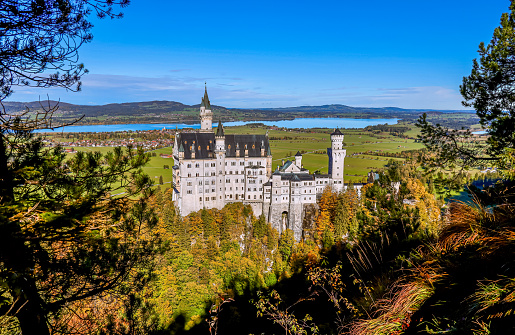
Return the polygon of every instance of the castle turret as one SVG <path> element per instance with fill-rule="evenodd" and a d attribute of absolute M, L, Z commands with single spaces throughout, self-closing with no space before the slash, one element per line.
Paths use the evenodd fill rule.
<path fill-rule="evenodd" d="M 213 115 L 211 109 L 210 103 L 207 91 L 207 85 L 205 88 L 205 93 L 201 103 L 200 110 L 200 117 L 201 127 L 200 132 L 209 132 L 213 131 L 212 128 L 212 119 Z"/>
<path fill-rule="evenodd" d="M 343 188 L 344 170 L 344 162 L 346 154 L 346 150 L 343 147 L 343 142 L 344 136 L 337 127 L 330 137 L 331 139 L 331 148 L 328 148 L 327 153 L 329 157 L 329 167 L 328 172 L 331 176 L 333 185 L 335 189 L 339 191 Z"/>

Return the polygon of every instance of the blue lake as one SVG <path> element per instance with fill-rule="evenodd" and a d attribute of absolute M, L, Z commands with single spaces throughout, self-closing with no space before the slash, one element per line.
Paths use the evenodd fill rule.
<path fill-rule="evenodd" d="M 343 129 L 354 128 L 363 128 L 367 126 L 382 124 L 396 124 L 398 119 L 394 118 L 388 119 L 364 119 L 342 118 L 299 118 L 292 120 L 270 121 L 247 121 L 223 122 L 223 126 L 238 126 L 255 123 L 262 123 L 268 126 L 273 126 L 289 128 L 303 128 L 307 129 L 314 128 L 339 128 Z M 162 123 L 158 124 L 126 124 L 104 125 L 89 125 L 69 126 L 56 129 L 53 132 L 104 132 L 127 131 L 156 130 L 165 128 L 168 129 L 176 129 L 191 128 L 196 129 L 200 128 L 200 124 L 177 124 Z M 51 130 L 40 130 L 36 132 L 51 132 Z M 217 127 L 217 123 L 213 123 L 213 127 Z"/>

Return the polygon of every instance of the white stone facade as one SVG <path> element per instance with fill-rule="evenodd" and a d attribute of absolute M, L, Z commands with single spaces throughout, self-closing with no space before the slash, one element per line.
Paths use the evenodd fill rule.
<path fill-rule="evenodd" d="M 287 229 L 293 229 L 297 241 L 302 238 L 305 213 L 316 208 L 317 196 L 321 195 L 325 187 L 330 186 L 336 191 L 344 190 L 344 165 L 346 150 L 342 148 L 344 135 L 337 128 L 331 135 L 331 148 L 328 148 L 329 164 L 329 175 L 314 175 L 302 167 L 302 155 L 298 152 L 294 162 L 286 161 L 272 173 L 272 156 L 267 135 L 225 135 L 220 122 L 215 132 L 212 128 L 212 115 L 206 90 L 200 109 L 201 129 L 197 132 L 177 132 L 173 152 L 174 162 L 173 173 L 174 200 L 182 216 L 206 208 L 223 208 L 227 203 L 240 202 L 251 205 L 255 215 L 264 215 L 273 226 L 281 232 Z"/>

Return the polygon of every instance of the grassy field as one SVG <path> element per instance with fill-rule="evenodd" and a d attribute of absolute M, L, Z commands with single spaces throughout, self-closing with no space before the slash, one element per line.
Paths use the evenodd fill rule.
<path fill-rule="evenodd" d="M 345 146 L 347 157 L 345 161 L 345 181 L 361 182 L 370 170 L 375 170 L 384 166 L 390 158 L 380 157 L 361 153 L 369 151 L 396 152 L 423 148 L 423 144 L 417 143 L 412 139 L 405 139 L 385 133 L 374 134 L 361 129 L 343 130 Z M 311 172 L 318 171 L 322 173 L 328 173 L 328 157 L 325 152 L 330 145 L 330 133 L 334 130 L 324 129 L 313 129 L 312 132 L 289 130 L 268 130 L 273 158 L 273 169 L 280 165 L 282 160 L 294 160 L 294 155 L 300 150 L 303 154 L 303 166 Z M 151 151 L 157 155 L 151 158 L 150 162 L 143 169 L 158 184 L 160 175 L 163 177 L 164 187 L 169 186 L 172 180 L 171 169 L 163 169 L 164 165 L 173 166 L 173 158 L 161 158 L 160 154 L 170 154 L 172 150 L 171 146 Z M 225 128 L 226 134 L 266 134 L 266 128 L 255 128 L 247 126 Z M 109 147 L 75 147 L 76 150 L 87 151 L 98 151 L 104 153 L 113 149 Z M 406 133 L 411 137 L 416 137 L 418 130 L 413 126 L 409 126 L 413 129 Z"/>

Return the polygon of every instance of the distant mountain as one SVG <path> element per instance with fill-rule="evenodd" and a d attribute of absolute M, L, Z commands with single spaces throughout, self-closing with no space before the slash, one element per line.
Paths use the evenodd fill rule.
<path fill-rule="evenodd" d="M 330 104 L 332 105 L 310 106 L 287 107 L 279 108 L 260 108 L 260 110 L 281 111 L 290 111 L 294 112 L 303 111 L 311 112 L 324 111 L 328 111 L 350 113 L 364 113 L 364 112 L 385 114 L 394 113 L 417 113 L 430 112 L 453 113 L 475 113 L 475 111 L 463 110 L 445 110 L 423 109 L 405 109 L 397 107 L 355 107 L 339 104 Z"/>
<path fill-rule="evenodd" d="M 182 122 L 187 123 L 198 122 L 198 112 L 200 105 L 188 105 L 173 101 L 158 101 L 119 103 L 100 105 L 77 105 L 64 102 L 50 101 L 20 102 L 6 101 L 2 103 L 8 113 L 22 112 L 28 108 L 31 112 L 41 111 L 50 107 L 58 105 L 58 109 L 53 116 L 62 120 L 73 120 L 85 116 L 79 123 L 84 124 L 143 123 L 156 122 L 160 123 L 173 122 Z M 275 120 L 292 119 L 302 117 L 332 117 L 375 118 L 392 117 L 404 119 L 415 119 L 421 112 L 442 113 L 468 113 L 472 111 L 456 111 L 421 109 L 405 109 L 394 107 L 371 108 L 367 107 L 355 107 L 338 104 L 317 106 L 303 106 L 279 108 L 260 108 L 252 109 L 230 108 L 212 105 L 215 120 L 231 121 L 236 120 L 246 121 L 255 120 Z"/>

